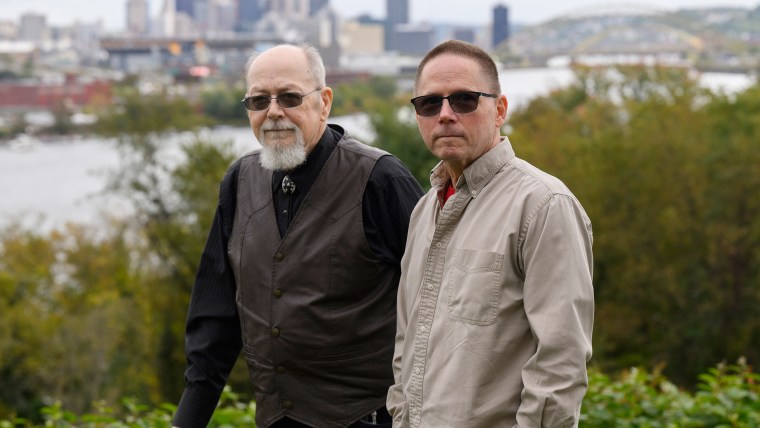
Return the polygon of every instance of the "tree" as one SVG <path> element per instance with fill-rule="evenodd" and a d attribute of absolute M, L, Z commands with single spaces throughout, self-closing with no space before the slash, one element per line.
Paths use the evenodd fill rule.
<path fill-rule="evenodd" d="M 751 361 L 758 361 L 757 312 L 749 308 L 759 304 L 758 263 L 760 205 L 750 188 L 759 184 L 757 125 L 760 117 L 754 96 L 744 94 L 733 101 L 701 89 L 685 69 L 622 67 L 614 70 L 602 69 L 580 70 L 577 84 L 535 101 L 511 117 L 517 154 L 564 180 L 584 205 L 594 225 L 596 319 L 594 339 L 596 362 L 609 370 L 634 365 L 668 364 L 664 371 L 679 383 L 688 383 L 698 373 L 724 359 L 734 360 L 744 355 Z"/>

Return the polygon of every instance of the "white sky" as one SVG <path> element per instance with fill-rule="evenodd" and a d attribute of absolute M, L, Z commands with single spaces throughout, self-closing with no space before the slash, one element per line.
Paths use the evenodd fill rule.
<path fill-rule="evenodd" d="M 671 10 L 688 7 L 736 6 L 754 8 L 760 6 L 760 0 L 629 0 L 621 1 L 585 0 L 410 0 L 410 17 L 413 22 L 423 21 L 468 24 L 487 24 L 490 20 L 491 7 L 500 3 L 510 6 L 510 22 L 530 24 L 541 22 L 564 14 L 602 7 L 628 8 L 632 7 L 654 10 Z M 49 23 L 55 25 L 70 24 L 77 20 L 81 22 L 91 22 L 103 19 L 108 30 L 120 30 L 124 28 L 126 0 L 0 0 L 0 20 L 8 20 L 17 21 L 23 12 L 34 12 L 46 14 Z M 379 18 L 385 16 L 385 0 L 331 0 L 331 5 L 345 17 L 352 17 L 365 12 Z M 155 12 L 159 10 L 164 0 L 149 0 L 151 10 Z"/>

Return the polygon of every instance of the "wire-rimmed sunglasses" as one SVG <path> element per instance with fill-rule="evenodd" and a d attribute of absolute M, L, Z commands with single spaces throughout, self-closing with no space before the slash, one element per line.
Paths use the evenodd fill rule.
<path fill-rule="evenodd" d="M 266 110 L 269 106 L 272 100 L 276 99 L 280 108 L 292 108 L 302 105 L 304 97 L 321 90 L 323 88 L 318 88 L 308 93 L 304 94 L 293 92 L 287 92 L 279 94 L 275 96 L 261 95 L 257 95 L 245 97 L 241 102 L 248 111 L 259 111 Z"/>
<path fill-rule="evenodd" d="M 448 100 L 451 108 L 455 113 L 462 114 L 470 113 L 476 110 L 479 104 L 479 97 L 482 96 L 497 98 L 497 95 L 482 92 L 472 91 L 459 91 L 446 96 L 434 95 L 426 95 L 412 98 L 411 102 L 414 106 L 416 113 L 421 116 L 429 117 L 436 116 L 440 113 L 443 104 L 443 100 Z"/>

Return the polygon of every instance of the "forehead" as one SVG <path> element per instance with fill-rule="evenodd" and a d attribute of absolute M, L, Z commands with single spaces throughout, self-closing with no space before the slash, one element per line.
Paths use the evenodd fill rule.
<path fill-rule="evenodd" d="M 248 75 L 249 91 L 277 91 L 285 89 L 294 89 L 303 90 L 313 82 L 313 76 L 308 66 L 306 58 L 300 49 L 289 47 L 280 47 L 271 49 L 259 55 L 252 64 Z"/>
<path fill-rule="evenodd" d="M 472 90 L 485 91 L 487 85 L 485 76 L 477 62 L 471 58 L 450 54 L 444 54 L 429 60 L 424 67 L 420 76 L 419 81 L 418 94 L 423 95 L 429 93 L 439 93 L 445 90 Z"/>

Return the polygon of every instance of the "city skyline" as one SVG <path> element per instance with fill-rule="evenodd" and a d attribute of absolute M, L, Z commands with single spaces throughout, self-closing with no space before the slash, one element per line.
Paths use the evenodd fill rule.
<path fill-rule="evenodd" d="M 498 4 L 503 4 L 509 7 L 510 22 L 521 24 L 533 24 L 543 22 L 562 15 L 582 11 L 590 11 L 596 8 L 631 7 L 643 10 L 662 11 L 670 11 L 681 8 L 735 7 L 754 8 L 760 6 L 760 0 L 669 0 L 667 8 L 650 1 L 639 1 L 615 2 L 595 0 L 471 0 L 464 2 L 460 0 L 410 0 L 409 16 L 412 22 L 433 22 L 456 23 L 467 25 L 486 25 L 490 23 L 492 15 L 492 8 Z M 126 0 L 111 0 L 100 2 L 92 2 L 88 0 L 69 0 L 65 2 L 54 0 L 27 0 L 20 2 L 13 0 L 0 0 L 0 20 L 17 21 L 23 13 L 30 12 L 45 14 L 49 25 L 69 25 L 76 21 L 90 23 L 102 19 L 106 29 L 110 31 L 120 31 L 126 28 Z M 380 18 L 385 16 L 385 0 L 330 0 L 332 7 L 345 18 L 351 18 L 365 13 Z M 151 16 L 155 16 L 165 0 L 149 0 Z"/>

